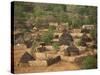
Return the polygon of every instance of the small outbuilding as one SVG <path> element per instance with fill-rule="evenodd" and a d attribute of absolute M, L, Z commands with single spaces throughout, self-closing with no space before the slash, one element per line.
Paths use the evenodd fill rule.
<path fill-rule="evenodd" d="M 20 59 L 19 64 L 21 63 L 22 64 L 27 64 L 27 66 L 29 61 L 34 61 L 35 59 L 35 57 L 34 57 L 30 54 L 27 52 L 25 52 Z"/>
<path fill-rule="evenodd" d="M 87 46 L 87 44 L 85 43 L 90 42 L 93 40 L 85 33 L 83 33 L 82 37 L 81 35 L 80 44 L 82 46 Z"/>
<path fill-rule="evenodd" d="M 73 42 L 73 38 L 71 34 L 65 29 L 64 29 L 62 34 L 59 39 L 59 43 L 62 45 L 70 45 L 71 42 Z"/>
<path fill-rule="evenodd" d="M 79 55 L 79 50 L 72 42 L 69 47 L 64 50 L 64 55 L 67 56 L 75 55 Z"/>

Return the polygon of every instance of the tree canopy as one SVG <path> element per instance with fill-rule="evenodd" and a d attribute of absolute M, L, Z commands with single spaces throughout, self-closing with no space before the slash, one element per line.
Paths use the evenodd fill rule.
<path fill-rule="evenodd" d="M 95 24 L 96 26 L 97 22 L 97 7 L 93 6 L 89 6 L 73 5 L 57 4 L 51 4 L 43 3 L 39 3 L 23 2 L 14 2 L 14 21 L 15 21 L 14 23 L 15 27 L 29 28 L 33 28 L 31 27 L 35 25 L 38 27 L 40 27 L 40 25 L 44 25 L 50 22 L 57 22 L 59 23 L 64 22 L 68 22 L 68 24 L 73 26 L 74 27 L 78 27 L 84 24 Z"/>

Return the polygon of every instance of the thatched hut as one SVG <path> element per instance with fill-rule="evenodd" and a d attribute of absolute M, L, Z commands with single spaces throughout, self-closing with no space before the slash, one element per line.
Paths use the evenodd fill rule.
<path fill-rule="evenodd" d="M 70 42 L 73 42 L 73 39 L 70 33 L 65 29 L 64 28 L 63 33 L 60 37 L 59 39 L 59 43 L 62 45 L 70 45 Z"/>
<path fill-rule="evenodd" d="M 28 62 L 30 61 L 34 61 L 35 59 L 35 57 L 34 57 L 30 54 L 27 52 L 25 52 L 20 59 L 18 66 L 21 62 L 21 64 L 25 64 L 29 65 Z"/>
<path fill-rule="evenodd" d="M 31 41 L 25 41 L 26 46 L 27 48 L 31 48 L 32 46 L 33 41 L 29 40 Z"/>
<path fill-rule="evenodd" d="M 81 35 L 80 44 L 82 46 L 87 46 L 87 44 L 85 43 L 90 42 L 93 40 L 89 37 L 88 36 L 86 33 L 83 33 L 82 37 Z"/>
<path fill-rule="evenodd" d="M 57 57 L 47 59 L 47 65 L 49 66 L 56 63 L 61 61 L 61 57 L 59 56 L 55 56 Z"/>
<path fill-rule="evenodd" d="M 89 33 L 90 31 L 90 30 L 94 29 L 94 25 L 83 25 L 81 29 L 81 32 L 84 33 L 84 32 Z"/>
<path fill-rule="evenodd" d="M 26 33 L 23 38 L 24 38 L 24 42 L 27 47 L 27 48 L 31 48 L 34 41 L 38 42 L 37 39 L 38 39 L 36 35 L 34 36 L 30 33 Z"/>
<path fill-rule="evenodd" d="M 79 50 L 72 42 L 69 47 L 64 50 L 64 54 L 65 56 L 68 55 L 68 56 L 75 55 L 79 55 Z"/>
<path fill-rule="evenodd" d="M 19 44 L 25 43 L 24 42 L 24 41 L 22 37 L 24 35 L 21 33 L 15 33 L 14 36 L 14 45 Z"/>
<path fill-rule="evenodd" d="M 37 48 L 38 52 L 43 52 L 47 50 L 45 46 L 45 44 L 46 43 L 42 42 L 40 43 L 40 47 Z"/>

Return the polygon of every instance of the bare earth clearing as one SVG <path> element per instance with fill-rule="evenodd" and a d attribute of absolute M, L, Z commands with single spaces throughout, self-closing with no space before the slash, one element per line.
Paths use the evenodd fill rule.
<path fill-rule="evenodd" d="M 16 48 L 14 49 L 14 71 L 15 71 L 15 73 L 27 73 L 27 72 L 30 72 L 31 73 L 31 72 L 51 72 L 51 71 L 68 71 L 68 70 L 78 70 L 81 69 L 80 66 L 78 65 L 75 62 L 72 63 L 72 62 L 63 61 L 62 59 L 60 62 L 54 64 L 49 66 L 18 66 L 18 63 L 19 63 L 21 57 L 28 49 L 27 48 L 16 49 Z M 76 30 L 74 30 L 74 33 L 77 32 L 77 34 L 75 34 L 75 37 L 77 35 L 77 36 L 80 36 L 80 32 Z M 77 42 L 78 40 L 76 38 L 73 39 Z M 49 52 L 50 53 L 51 52 L 52 53 L 52 51 Z M 79 33 L 79 34 L 78 33 Z M 74 35 L 73 35 L 74 36 Z M 82 53 L 83 54 L 83 53 Z M 70 59 L 71 59 L 71 58 Z"/>
<path fill-rule="evenodd" d="M 24 67 L 16 65 L 18 64 L 17 60 L 18 62 L 21 56 L 25 51 L 26 50 L 15 50 L 15 58 L 14 56 L 15 61 L 15 65 L 14 70 L 15 68 L 15 73 L 23 73 L 27 72 L 25 73 L 30 72 L 44 72 L 57 71 L 61 71 L 74 70 L 78 70 L 81 68 L 79 66 L 74 63 L 67 62 L 63 61 L 61 61 L 48 67 L 36 67 L 32 66 L 28 67 L 30 66 L 26 66 Z"/>

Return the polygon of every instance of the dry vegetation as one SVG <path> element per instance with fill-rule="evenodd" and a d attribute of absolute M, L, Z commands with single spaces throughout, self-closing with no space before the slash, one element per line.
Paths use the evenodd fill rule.
<path fill-rule="evenodd" d="M 21 73 L 34 72 L 46 72 L 57 71 L 61 71 L 74 70 L 79 70 L 80 68 L 76 63 L 72 63 L 64 61 L 61 61 L 48 67 L 42 66 L 18 66 L 18 65 L 20 58 L 25 51 L 26 50 L 14 50 L 14 53 L 15 57 L 14 55 L 15 63 L 14 61 L 15 66 L 14 67 L 15 73 Z"/>
<path fill-rule="evenodd" d="M 58 4 L 60 5 L 54 4 L 48 4 L 36 3 L 18 2 L 14 2 L 14 21 L 14 34 L 12 34 L 14 37 L 14 62 L 14 73 L 19 73 L 38 72 L 44 72 L 59 71 L 78 70 L 85 68 L 83 69 L 92 69 L 97 67 L 97 42 L 97 35 L 96 31 L 97 19 L 97 9 L 96 7 L 88 6 L 82 6 L 66 5 Z M 31 56 L 36 59 L 29 61 L 26 63 L 20 62 L 21 58 L 24 54 L 26 52 L 28 52 L 30 56 Z M 45 67 L 44 65 L 40 66 L 41 63 L 42 65 L 41 61 L 45 61 L 46 63 Z M 51 61 L 54 63 L 50 65 L 48 65 L 48 59 Z M 56 62 L 56 57 L 59 57 L 59 61 Z M 34 66 L 31 64 L 34 64 L 34 61 L 36 61 Z M 86 26 L 89 26 L 85 28 L 82 28 Z M 50 60 L 51 59 L 55 59 L 54 60 Z M 40 54 L 40 55 L 38 54 L 39 52 Z M 85 38 L 85 42 L 84 40 Z M 89 40 L 90 38 L 90 42 Z"/>
<path fill-rule="evenodd" d="M 18 47 L 14 49 L 14 67 L 15 73 L 20 73 L 35 72 L 46 72 L 57 71 L 61 71 L 76 70 L 80 70 L 81 68 L 75 61 L 76 57 L 78 59 L 80 59 L 85 56 L 91 55 L 95 55 L 96 53 L 96 49 L 95 52 L 90 52 L 93 50 L 87 51 L 89 50 L 85 50 L 84 51 L 85 47 L 83 47 L 83 51 L 80 51 L 81 55 L 77 56 L 64 56 L 64 52 L 62 50 L 58 52 L 58 56 L 59 55 L 61 55 L 62 61 L 59 62 L 50 66 L 18 66 L 19 61 L 21 57 L 26 51 L 30 51 L 29 47 L 28 49 L 24 47 L 23 49 L 23 44 L 22 47 L 20 45 L 18 49 Z M 51 57 L 55 55 L 57 55 L 54 51 L 55 50 L 50 50 L 52 51 L 46 51 L 45 53 L 49 54 L 48 55 L 49 58 L 51 55 Z M 80 47 L 80 50 L 82 50 L 82 47 Z M 62 47 L 64 46 L 62 46 L 61 49 L 64 49 Z M 78 33 L 77 36 L 79 36 Z"/>

